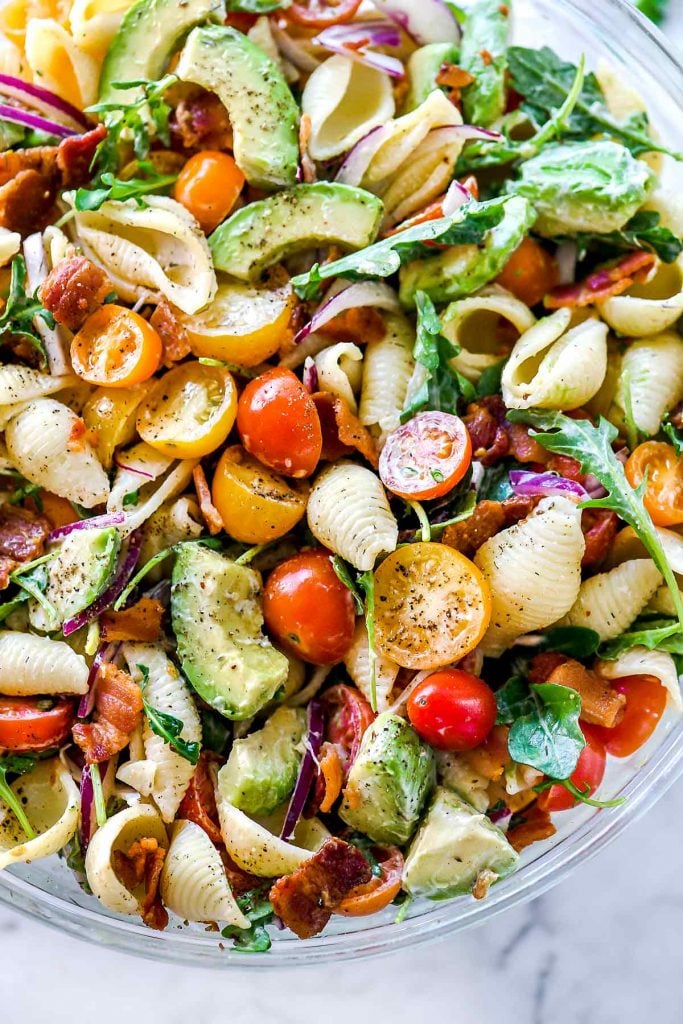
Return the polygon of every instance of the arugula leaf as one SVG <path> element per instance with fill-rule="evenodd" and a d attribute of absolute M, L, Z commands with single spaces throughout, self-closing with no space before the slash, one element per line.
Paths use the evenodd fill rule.
<path fill-rule="evenodd" d="M 494 364 L 484 369 L 476 385 L 476 397 L 479 398 L 485 397 L 500 393 L 501 387 L 502 375 L 508 358 L 507 356 Z"/>
<path fill-rule="evenodd" d="M 27 817 L 20 799 L 11 788 L 7 780 L 7 775 L 21 776 L 33 770 L 36 763 L 36 758 L 31 756 L 15 755 L 11 755 L 0 758 L 0 800 L 6 804 L 15 816 L 21 828 L 29 840 L 35 839 L 37 834 L 33 828 Z"/>
<path fill-rule="evenodd" d="M 141 90 L 131 102 L 102 102 L 88 107 L 85 112 L 101 114 L 109 133 L 97 148 L 93 163 L 101 172 L 116 171 L 119 165 L 119 151 L 122 144 L 131 143 L 136 157 L 141 160 L 148 156 L 152 140 L 158 140 L 165 146 L 171 146 L 169 123 L 172 108 L 164 99 L 165 91 L 178 80 L 176 75 L 168 74 L 158 81 L 152 81 L 145 79 L 113 83 L 113 88 L 125 91 L 131 89 Z"/>
<path fill-rule="evenodd" d="M 451 216 L 422 223 L 390 236 L 370 246 L 324 265 L 316 264 L 308 272 L 292 278 L 292 284 L 299 298 L 314 299 L 318 295 L 325 280 L 340 277 L 354 280 L 368 278 L 386 278 L 397 272 L 403 264 L 412 260 L 435 254 L 435 247 L 427 243 L 437 243 L 437 247 L 467 244 L 480 244 L 488 232 L 503 219 L 507 196 L 481 203 L 471 200 Z"/>
<path fill-rule="evenodd" d="M 678 619 L 683 627 L 683 603 L 675 577 L 663 550 L 655 528 L 642 500 L 646 480 L 635 491 L 627 481 L 623 466 L 612 451 L 612 443 L 618 435 L 617 429 L 601 416 L 596 427 L 587 419 L 573 419 L 559 412 L 532 410 L 511 410 L 508 414 L 509 421 L 526 423 L 544 432 L 532 435 L 548 451 L 573 457 L 580 463 L 582 472 L 594 475 L 608 493 L 605 497 L 582 502 L 581 508 L 604 508 L 612 510 L 634 530 L 662 574 L 671 593 Z"/>
<path fill-rule="evenodd" d="M 576 690 L 552 683 L 532 684 L 527 688 L 522 677 L 514 676 L 496 693 L 500 723 L 511 723 L 508 739 L 508 749 L 513 761 L 531 766 L 556 780 L 568 778 L 575 769 L 581 751 L 585 745 L 585 739 L 578 723 L 582 700 Z"/>
<path fill-rule="evenodd" d="M 515 719 L 529 712 L 532 706 L 529 695 L 529 689 L 526 679 L 520 675 L 512 675 L 495 694 L 497 709 L 496 724 L 504 725 L 513 723 Z"/>
<path fill-rule="evenodd" d="M 604 660 L 615 660 L 624 652 L 636 646 L 642 646 L 650 650 L 658 650 L 673 654 L 683 655 L 683 634 L 680 623 L 676 620 L 657 620 L 649 623 L 642 624 L 634 623 L 636 627 L 607 643 L 600 649 L 599 656 Z"/>
<path fill-rule="evenodd" d="M 340 580 L 350 591 L 353 597 L 358 615 L 364 614 L 364 601 L 362 593 L 359 590 L 356 581 L 353 576 L 349 564 L 336 554 L 332 559 L 332 566 L 336 575 Z"/>
<path fill-rule="evenodd" d="M 600 645 L 600 637 L 598 633 L 586 627 L 576 626 L 550 628 L 543 636 L 537 650 L 542 651 L 554 651 L 578 659 L 588 658 L 596 653 Z"/>
<path fill-rule="evenodd" d="M 139 207 L 143 208 L 147 205 L 141 197 L 145 194 L 162 190 L 175 182 L 178 175 L 160 175 L 150 161 L 141 161 L 139 167 L 146 177 L 140 178 L 131 178 L 125 181 L 117 179 L 112 172 L 106 171 L 101 174 L 100 179 L 101 185 L 93 189 L 80 188 L 76 191 L 74 205 L 77 211 L 91 211 L 98 210 L 104 202 L 111 200 L 124 201 L 133 198 Z"/>
<path fill-rule="evenodd" d="M 612 800 L 604 801 L 592 798 L 588 795 L 591 787 L 587 785 L 585 790 L 581 790 L 569 779 L 548 779 L 543 782 L 533 787 L 534 792 L 539 793 L 551 788 L 555 785 L 560 785 L 564 788 L 577 800 L 587 805 L 602 809 L 620 806 L 626 801 L 625 797 L 616 798 Z"/>
<path fill-rule="evenodd" d="M 5 335 L 13 335 L 22 337 L 37 351 L 41 366 L 46 366 L 47 358 L 43 342 L 34 325 L 35 318 L 40 317 L 50 329 L 55 327 L 54 317 L 42 304 L 35 295 L 30 298 L 25 289 L 27 274 L 26 265 L 23 256 L 17 255 L 12 259 L 10 275 L 9 292 L 5 307 L 0 316 L 0 339 Z"/>
<path fill-rule="evenodd" d="M 487 500 L 502 501 L 512 496 L 514 492 L 509 477 L 510 470 L 523 468 L 521 464 L 512 461 L 489 467 L 485 467 L 478 487 L 477 496 L 479 501 Z"/>
<path fill-rule="evenodd" d="M 596 251 L 600 259 L 611 254 L 605 250 L 630 251 L 637 249 L 653 252 L 665 263 L 673 263 L 683 251 L 683 241 L 667 228 L 660 224 L 660 215 L 654 211 L 640 211 L 620 230 L 602 234 L 596 233 L 580 233 L 570 236 L 558 236 L 552 240 L 558 244 L 567 241 L 575 241 L 577 245 L 577 257 L 579 261 L 584 260 L 590 251 Z"/>
<path fill-rule="evenodd" d="M 430 517 L 430 513 L 438 515 L 441 510 L 440 507 L 435 514 L 432 508 L 427 508 L 426 510 L 432 540 L 438 539 L 447 527 L 468 519 L 473 513 L 476 506 L 477 495 L 474 490 L 468 489 L 456 502 L 451 514 L 444 518 L 433 521 Z M 420 541 L 422 537 L 422 530 L 418 530 L 410 541 Z M 441 501 L 437 505 L 442 506 Z"/>
<path fill-rule="evenodd" d="M 636 0 L 635 5 L 642 13 L 656 24 L 660 26 L 668 12 L 669 4 L 669 0 Z"/>
<path fill-rule="evenodd" d="M 675 449 L 676 455 L 683 455 L 683 433 L 677 429 L 671 421 L 667 418 L 662 424 L 662 431 L 666 436 Z"/>
<path fill-rule="evenodd" d="M 190 742 L 180 737 L 185 724 L 181 720 L 170 714 L 156 709 L 146 700 L 145 693 L 149 679 L 149 670 L 147 666 L 142 664 L 136 664 L 143 677 L 141 688 L 143 703 L 143 709 L 153 732 L 162 739 L 177 753 L 192 764 L 197 764 L 199 758 L 200 746 L 198 742 Z"/>
<path fill-rule="evenodd" d="M 249 891 L 235 900 L 242 912 L 249 921 L 251 926 L 247 929 L 243 929 L 236 926 L 226 926 L 221 932 L 222 937 L 233 939 L 233 948 L 237 951 L 248 953 L 269 951 L 272 942 L 265 926 L 273 921 L 274 914 L 272 905 L 268 899 L 264 897 L 263 887 Z"/>
<path fill-rule="evenodd" d="M 0 604 L 0 623 L 4 622 L 7 618 L 12 613 L 28 600 L 29 594 L 22 589 L 19 594 L 7 601 Z"/>

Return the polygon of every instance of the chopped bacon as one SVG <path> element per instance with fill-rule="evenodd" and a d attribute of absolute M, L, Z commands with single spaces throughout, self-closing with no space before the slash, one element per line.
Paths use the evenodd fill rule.
<path fill-rule="evenodd" d="M 558 652 L 547 651 L 535 655 L 530 662 L 528 676 L 529 682 L 533 684 L 541 684 L 547 682 L 553 671 L 568 660 L 567 656 Z"/>
<path fill-rule="evenodd" d="M 503 501 L 484 500 L 477 504 L 471 516 L 464 520 L 446 527 L 441 538 L 444 543 L 470 557 L 488 540 L 505 528 L 526 517 L 533 510 L 537 499 L 530 497 L 512 497 Z"/>
<path fill-rule="evenodd" d="M 150 318 L 150 324 L 157 332 L 161 338 L 163 350 L 163 364 L 168 366 L 185 358 L 191 352 L 191 348 L 188 334 L 185 328 L 178 319 L 168 302 L 161 300 L 154 310 Z"/>
<path fill-rule="evenodd" d="M 168 925 L 168 914 L 161 901 L 159 893 L 159 882 L 167 850 L 160 846 L 156 838 L 144 837 L 133 843 L 127 853 L 115 849 L 112 854 L 112 864 L 115 872 L 124 886 L 131 892 L 144 883 L 144 895 L 140 901 L 139 908 L 143 922 L 149 927 L 161 931 Z"/>
<path fill-rule="evenodd" d="M 301 939 L 309 938 L 321 932 L 329 920 L 333 911 L 347 894 L 355 887 L 369 882 L 372 876 L 370 866 L 360 850 L 338 838 L 332 837 L 326 841 L 313 857 L 292 873 L 276 880 L 269 893 L 276 915 Z"/>
<path fill-rule="evenodd" d="M 180 100 L 171 119 L 171 130 L 173 138 L 183 149 L 203 149 L 224 150 L 232 148 L 233 137 L 228 114 L 224 106 L 215 94 L 207 91 L 203 91 L 191 98 Z"/>
<path fill-rule="evenodd" d="M 29 169 L 20 171 L 15 177 L 0 187 L 0 227 L 17 232 L 24 236 L 41 229 L 47 225 L 56 194 L 55 186 L 37 171 Z"/>
<path fill-rule="evenodd" d="M 235 897 L 239 897 L 249 892 L 262 887 L 269 882 L 262 877 L 256 876 L 246 871 L 237 865 L 227 852 L 225 848 L 221 846 L 219 852 L 230 887 Z"/>
<path fill-rule="evenodd" d="M 193 478 L 201 513 L 203 517 L 210 534 L 214 535 L 223 530 L 223 522 L 219 512 L 213 504 L 211 500 L 211 495 L 206 476 L 202 467 L 198 464 L 193 471 Z"/>
<path fill-rule="evenodd" d="M 462 752 L 462 757 L 474 771 L 493 782 L 503 775 L 505 769 L 511 762 L 507 742 L 509 730 L 507 726 L 496 725 L 486 739 L 480 746 L 470 750 Z"/>
<path fill-rule="evenodd" d="M 588 723 L 612 729 L 623 716 L 623 709 L 626 702 L 625 696 L 612 688 L 607 681 L 574 659 L 568 658 L 565 662 L 554 669 L 548 678 L 548 682 L 571 688 L 577 691 L 581 698 L 581 708 L 580 719 Z"/>
<path fill-rule="evenodd" d="M 73 727 L 74 742 L 83 750 L 87 763 L 102 763 L 127 746 L 131 735 L 140 723 L 143 704 L 140 688 L 129 675 L 109 662 L 100 667 L 95 683 L 95 700 L 94 719 L 92 723 L 76 723 Z"/>
<path fill-rule="evenodd" d="M 12 572 L 19 567 L 20 563 L 15 560 L 4 555 L 0 555 L 0 591 L 4 590 L 10 585 Z"/>
<path fill-rule="evenodd" d="M 483 49 L 480 51 L 480 55 L 485 65 L 490 65 L 493 60 L 491 53 L 487 49 Z"/>
<path fill-rule="evenodd" d="M 344 779 L 343 767 L 338 746 L 326 740 L 322 745 L 318 759 L 318 772 L 312 792 L 304 813 L 304 817 L 312 817 L 320 811 L 327 813 L 331 810 L 342 790 Z"/>
<path fill-rule="evenodd" d="M 378 341 L 385 337 L 386 328 L 380 313 L 372 307 L 358 307 L 347 310 L 329 321 L 320 330 L 324 333 L 330 335 L 338 341 L 344 341 L 363 344 L 373 341 Z"/>
<path fill-rule="evenodd" d="M 49 521 L 43 515 L 6 503 L 0 506 L 0 555 L 21 562 L 30 561 L 41 556 L 44 548 L 44 542 L 51 530 Z"/>
<path fill-rule="evenodd" d="M 115 641 L 154 642 L 160 638 L 164 608 L 158 601 L 148 597 L 143 597 L 137 603 L 120 611 L 107 611 L 100 618 L 101 639 L 108 642 Z"/>
<path fill-rule="evenodd" d="M 63 140 L 57 148 L 56 163 L 61 176 L 60 188 L 69 188 L 83 185 L 89 181 L 92 175 L 92 166 L 97 148 L 107 135 L 107 129 L 101 124 L 81 135 L 73 136 Z"/>
<path fill-rule="evenodd" d="M 566 285 L 561 285 L 551 290 L 544 298 L 544 305 L 549 309 L 585 307 L 607 298 L 621 294 L 635 282 L 644 280 L 655 265 L 656 257 L 651 253 L 639 250 L 627 254 L 616 261 L 594 271 L 582 281 Z"/>
<path fill-rule="evenodd" d="M 77 331 L 91 313 L 100 307 L 112 287 L 107 275 L 97 266 L 85 257 L 76 255 L 60 260 L 48 275 L 39 288 L 39 297 L 44 307 L 53 314 L 56 321 L 73 331 Z"/>
<path fill-rule="evenodd" d="M 321 458 L 327 461 L 332 461 L 357 451 L 375 468 L 378 464 L 378 452 L 375 440 L 367 429 L 350 410 L 347 403 L 340 397 L 326 392 L 317 392 L 311 395 L 320 419 L 323 441 Z"/>
<path fill-rule="evenodd" d="M 547 811 L 541 810 L 536 804 L 518 816 L 518 819 L 508 831 L 507 836 L 508 841 L 518 853 L 532 843 L 550 838 L 555 834 L 556 830 Z"/>
<path fill-rule="evenodd" d="M 508 422 L 506 418 L 507 410 L 500 396 L 494 395 L 484 397 L 470 404 L 463 419 L 471 438 L 474 455 L 484 466 L 491 466 L 504 456 L 511 456 L 522 462 L 538 462 L 543 464 L 547 461 L 548 453 L 529 434 L 529 429 L 526 425 Z"/>
<path fill-rule="evenodd" d="M 441 65 L 436 77 L 436 84 L 446 89 L 449 101 L 455 105 L 459 104 L 461 100 L 461 90 L 476 81 L 474 76 L 464 69 L 452 63 L 446 62 Z"/>
<path fill-rule="evenodd" d="M 614 512 L 604 509 L 589 509 L 582 509 L 581 526 L 584 535 L 585 549 L 581 564 L 585 568 L 597 568 L 604 560 L 613 542 L 619 527 L 619 520 Z"/>
<path fill-rule="evenodd" d="M 178 810 L 178 818 L 192 821 L 201 827 L 215 844 L 222 844 L 222 839 L 215 796 L 214 782 L 211 773 L 211 765 L 220 766 L 224 761 L 215 753 L 208 750 L 202 750 L 195 771 Z"/>
<path fill-rule="evenodd" d="M 67 449 L 70 451 L 76 451 L 80 452 L 85 451 L 88 445 L 97 443 L 97 432 L 87 427 L 85 421 L 80 417 L 73 423 L 67 443 Z"/>
<path fill-rule="evenodd" d="M 312 122 L 309 114 L 303 114 L 301 118 L 299 129 L 299 148 L 301 169 L 304 183 L 311 183 L 317 181 L 317 173 L 315 164 L 308 152 L 308 148 L 312 131 Z"/>

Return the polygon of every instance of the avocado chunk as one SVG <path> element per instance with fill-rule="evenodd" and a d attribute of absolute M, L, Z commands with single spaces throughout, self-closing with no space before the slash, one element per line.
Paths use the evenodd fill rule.
<path fill-rule="evenodd" d="M 489 884 L 511 873 L 519 858 L 502 832 L 483 814 L 478 812 L 454 792 L 440 787 L 436 791 L 428 811 L 408 851 L 405 862 L 403 878 L 404 888 L 413 896 L 436 900 L 449 898 L 471 892 L 483 872 L 491 873 L 484 877 Z"/>
<path fill-rule="evenodd" d="M 417 825 L 425 803 L 435 783 L 435 766 L 433 753 L 406 721 L 393 713 L 385 712 L 377 717 L 363 735 L 360 749 L 350 771 L 340 811 L 341 819 L 353 828 L 366 834 L 376 842 L 403 844 L 409 840 Z"/>
<path fill-rule="evenodd" d="M 29 605 L 30 624 L 38 629 L 51 632 L 82 611 L 97 599 L 109 583 L 116 568 L 118 554 L 120 549 L 120 536 L 115 527 L 74 531 L 61 541 L 53 559 L 40 568 L 46 573 L 45 597 L 54 610 L 54 614 L 48 614 L 45 608 L 32 599 Z"/>
<path fill-rule="evenodd" d="M 257 279 L 264 270 L 290 254 L 321 245 L 337 244 L 349 249 L 363 249 L 375 239 L 383 213 L 383 205 L 380 199 L 363 189 L 336 183 L 319 182 L 312 184 L 303 184 L 250 204 L 237 211 L 219 226 L 209 238 L 215 268 L 247 282 Z"/>
<path fill-rule="evenodd" d="M 260 598 L 261 580 L 258 573 L 246 566 L 239 565 L 217 552 L 198 544 L 189 543 L 182 546 L 174 564 L 171 602 L 172 622 L 183 672 L 194 689 L 209 705 L 227 718 L 240 720 L 252 716 L 272 698 L 287 677 L 289 665 L 286 657 L 274 649 L 262 631 L 263 621 Z"/>
<path fill-rule="evenodd" d="M 227 109 L 233 133 L 235 161 L 250 184 L 264 190 L 270 190 L 292 186 L 296 183 L 299 156 L 298 139 L 299 110 L 285 79 L 276 63 L 247 37 L 231 27 L 214 25 L 193 29 L 183 49 L 176 70 L 180 80 L 199 85 L 215 93 Z"/>
<path fill-rule="evenodd" d="M 132 103 L 140 94 L 140 87 L 123 90 L 114 88 L 114 83 L 159 79 L 165 70 L 169 59 L 186 35 L 193 27 L 208 21 L 223 21 L 225 17 L 224 0 L 138 0 L 126 12 L 107 52 L 102 69 L 99 88 L 99 102 Z"/>
<path fill-rule="evenodd" d="M 498 275 L 511 255 L 533 226 L 536 216 L 534 209 L 529 200 L 514 195 L 504 203 L 504 215 L 501 221 L 488 232 L 482 246 L 471 244 L 453 246 L 437 256 L 408 263 L 401 269 L 399 298 L 402 304 L 407 307 L 414 305 L 416 292 L 425 291 L 436 304 L 466 297 L 486 284 Z"/>
<path fill-rule="evenodd" d="M 458 47 L 452 43 L 437 42 L 428 44 L 415 50 L 408 60 L 407 69 L 409 84 L 409 89 L 403 109 L 404 114 L 413 111 L 425 101 L 438 86 L 437 77 L 444 63 L 450 63 L 455 64 L 458 59 Z"/>
<path fill-rule="evenodd" d="M 289 797 L 294 787 L 303 751 L 302 741 L 306 726 L 306 715 L 304 709 L 281 707 L 273 713 L 262 728 L 234 742 L 227 762 L 218 773 L 222 796 L 234 806 L 250 815 L 262 815 L 269 814 Z"/>

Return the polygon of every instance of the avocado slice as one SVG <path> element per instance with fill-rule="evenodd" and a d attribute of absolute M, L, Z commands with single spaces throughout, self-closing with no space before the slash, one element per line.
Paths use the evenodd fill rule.
<path fill-rule="evenodd" d="M 105 57 L 99 84 L 99 102 L 131 103 L 141 94 L 139 89 L 121 90 L 113 87 L 113 83 L 160 79 L 170 57 L 187 33 L 194 27 L 207 21 L 223 21 L 225 17 L 225 0 L 137 0 L 124 16 Z"/>
<path fill-rule="evenodd" d="M 53 631 L 94 602 L 107 586 L 115 570 L 120 546 L 120 535 L 114 526 L 109 528 L 74 531 L 61 541 L 54 558 L 44 566 L 47 576 L 45 597 L 55 610 L 55 615 L 49 615 L 44 608 L 32 599 L 29 604 L 30 623 L 36 628 L 45 631 Z"/>
<path fill-rule="evenodd" d="M 212 707 L 227 718 L 241 720 L 252 716 L 271 699 L 287 678 L 289 667 L 286 656 L 274 649 L 262 631 L 263 621 L 260 598 L 261 580 L 258 573 L 246 566 L 239 565 L 219 553 L 199 544 L 187 543 L 182 546 L 176 558 L 172 578 L 171 612 L 172 622 L 183 672 L 197 693 Z"/>
<path fill-rule="evenodd" d="M 337 244 L 349 249 L 363 249 L 375 239 L 382 218 L 383 204 L 376 196 L 362 189 L 337 183 L 320 182 L 312 184 L 303 184 L 250 204 L 237 211 L 219 226 L 209 238 L 215 268 L 241 280 L 250 281 L 258 278 L 262 271 L 294 252 L 322 245 Z"/>
<path fill-rule="evenodd" d="M 302 741 L 306 726 L 306 715 L 303 709 L 282 707 L 273 713 L 262 728 L 234 742 L 227 762 L 219 771 L 219 783 L 222 795 L 234 806 L 250 815 L 266 815 L 273 811 L 289 797 L 294 787 L 303 751 Z"/>
<path fill-rule="evenodd" d="M 407 66 L 409 89 L 403 108 L 403 114 L 413 111 L 423 103 L 435 89 L 439 88 L 437 78 L 444 63 L 456 64 L 458 57 L 458 47 L 452 43 L 446 42 L 435 42 L 423 46 L 414 51 L 408 61 Z"/>
<path fill-rule="evenodd" d="M 478 812 L 452 791 L 441 787 L 436 791 L 427 814 L 408 851 L 405 862 L 403 878 L 404 888 L 413 896 L 437 900 L 450 898 L 471 892 L 481 873 L 485 871 L 493 873 L 496 881 L 512 872 L 518 860 L 518 856 L 502 832 L 483 814 Z"/>
<path fill-rule="evenodd" d="M 193 29 L 185 44 L 175 71 L 181 80 L 199 85 L 215 93 L 227 109 L 233 133 L 235 161 L 251 185 L 268 191 L 296 184 L 299 157 L 298 136 L 299 110 L 283 74 L 273 60 L 244 34 L 230 27 L 213 25 Z"/>

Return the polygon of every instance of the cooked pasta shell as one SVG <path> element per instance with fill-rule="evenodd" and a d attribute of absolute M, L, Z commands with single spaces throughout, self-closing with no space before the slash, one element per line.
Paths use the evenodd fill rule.
<path fill-rule="evenodd" d="M 315 364 L 317 372 L 319 389 L 333 394 L 343 399 L 354 414 L 358 411 L 355 393 L 361 384 L 363 353 L 357 345 L 346 342 L 340 342 L 325 349 L 315 357 Z"/>
<path fill-rule="evenodd" d="M 683 314 L 683 256 L 671 264 L 658 263 L 654 271 L 645 282 L 633 284 L 627 291 L 597 304 L 601 317 L 618 333 L 628 337 L 645 337 L 658 334 L 673 326 Z"/>
<path fill-rule="evenodd" d="M 183 920 L 196 922 L 228 924 L 241 928 L 248 928 L 250 924 L 235 902 L 219 852 L 205 831 L 192 821 L 178 819 L 173 829 L 170 845 L 164 862 L 160 880 L 160 893 L 164 905 Z"/>
<path fill-rule="evenodd" d="M 415 341 L 415 330 L 403 314 L 384 314 L 386 333 L 382 339 L 370 342 L 365 349 L 359 416 L 361 423 L 375 430 L 382 437 L 398 428 L 415 364 L 412 353 Z"/>
<path fill-rule="evenodd" d="M 150 804 L 139 803 L 113 814 L 95 833 L 89 844 L 85 859 L 85 871 L 88 883 L 93 893 L 108 909 L 118 913 L 133 915 L 138 913 L 140 898 L 143 894 L 143 886 L 134 892 L 126 888 L 115 872 L 112 862 L 113 851 L 120 851 L 127 854 L 134 842 L 144 838 L 154 838 L 164 850 L 169 848 L 166 830 L 157 810 Z"/>
<path fill-rule="evenodd" d="M 102 60 L 119 26 L 123 16 L 136 0 L 74 0 L 69 13 L 69 22 L 73 38 L 80 48 L 98 60 Z"/>
<path fill-rule="evenodd" d="M 178 463 L 156 488 L 146 498 L 143 494 L 141 502 L 134 507 L 129 513 L 124 524 L 120 527 L 120 531 L 124 537 L 142 526 L 163 504 L 183 491 L 191 478 L 193 469 L 199 460 L 192 460 L 186 459 Z"/>
<path fill-rule="evenodd" d="M 15 364 L 0 366 L 0 405 L 11 405 L 25 402 L 57 392 L 75 383 L 78 379 L 70 375 L 55 376 L 37 371 L 28 367 Z"/>
<path fill-rule="evenodd" d="M 453 178 L 455 166 L 463 144 L 460 138 L 449 128 L 435 128 L 428 133 L 410 159 L 406 161 L 375 190 L 384 203 L 384 217 L 381 230 L 388 230 L 423 208 L 445 192 Z"/>
<path fill-rule="evenodd" d="M 660 223 L 679 237 L 683 236 L 683 195 L 679 189 L 663 186 L 659 186 L 648 198 L 643 207 L 644 210 L 657 212 L 660 217 Z"/>
<path fill-rule="evenodd" d="M 633 420 L 640 431 L 650 436 L 658 433 L 663 416 L 683 398 L 683 340 L 678 334 L 668 333 L 634 342 L 627 348 L 623 356 L 619 382 L 615 399 L 623 415 L 630 404 Z"/>
<path fill-rule="evenodd" d="M 68 771 L 57 758 L 39 762 L 32 771 L 18 778 L 10 785 L 23 807 L 30 823 L 37 834 L 35 839 L 29 840 L 11 811 L 4 806 L 0 797 L 0 869 L 12 864 L 30 862 L 56 853 L 72 838 L 78 826 L 80 798 L 79 790 Z"/>
<path fill-rule="evenodd" d="M 35 79 L 43 86 L 80 109 L 93 104 L 97 98 L 100 69 L 98 62 L 89 54 L 81 50 L 67 30 L 52 18 L 30 18 L 27 24 L 25 44 L 26 59 Z"/>
<path fill-rule="evenodd" d="M 65 642 L 22 632 L 3 630 L 0 634 L 0 694 L 11 696 L 66 694 L 82 695 L 87 693 L 88 667 L 84 658 Z"/>
<path fill-rule="evenodd" d="M 16 44 L 0 31 L 0 69 L 3 73 L 11 76 L 20 78 L 26 75 L 26 66 L 22 51 Z M 4 4 L 5 11 L 11 10 L 12 4 Z M 0 24 L 0 28 L 6 27 Z"/>
<path fill-rule="evenodd" d="M 19 251 L 21 247 L 21 235 L 17 232 L 11 231 L 4 227 L 0 227 L 0 267 L 4 267 Z M 0 47 L 0 67 L 2 67 L 2 52 Z"/>
<path fill-rule="evenodd" d="M 116 473 L 107 504 L 107 512 L 124 510 L 124 499 L 130 492 L 141 490 L 145 498 L 154 490 L 153 483 L 167 472 L 175 461 L 172 457 L 163 454 L 143 441 L 119 453 Z"/>
<path fill-rule="evenodd" d="M 309 155 L 316 161 L 329 160 L 349 150 L 375 127 L 383 125 L 393 117 L 395 107 L 390 78 L 386 73 L 367 66 L 349 57 L 334 55 L 316 68 L 309 77 L 302 95 L 302 111 L 311 118 L 311 134 L 308 146 Z"/>
<path fill-rule="evenodd" d="M 449 304 L 442 318 L 444 335 L 462 350 L 450 363 L 469 380 L 476 382 L 484 370 L 500 361 L 502 357 L 499 328 L 501 318 L 514 327 L 518 335 L 522 335 L 536 324 L 536 318 L 527 305 L 499 285 L 492 285 L 484 288 L 475 295 Z"/>
<path fill-rule="evenodd" d="M 671 654 L 657 650 L 650 650 L 641 646 L 636 646 L 620 655 L 617 659 L 610 661 L 599 660 L 593 667 L 599 674 L 608 679 L 617 679 L 634 675 L 650 675 L 658 678 L 667 691 L 675 708 L 679 711 L 683 711 L 683 700 L 675 663 Z"/>
<path fill-rule="evenodd" d="M 286 842 L 263 824 L 259 823 L 234 806 L 221 795 L 220 771 L 216 795 L 222 837 L 228 853 L 239 867 L 260 877 L 272 878 L 291 873 L 307 861 L 329 836 L 329 831 L 316 819 L 301 819 L 295 830 L 294 843 Z"/>
<path fill-rule="evenodd" d="M 129 786 L 143 797 L 151 797 L 153 793 L 156 775 L 158 766 L 156 762 L 143 758 L 132 760 L 133 754 L 130 750 L 131 760 L 117 767 L 116 779 Z"/>
<path fill-rule="evenodd" d="M 652 559 L 636 559 L 625 562 L 606 572 L 595 575 L 582 583 L 575 603 L 558 625 L 585 626 L 597 632 L 603 641 L 615 638 L 625 631 L 647 604 L 662 581 L 662 576 Z"/>
<path fill-rule="evenodd" d="M 351 679 L 369 702 L 371 698 L 371 667 L 370 650 L 367 629 L 364 619 L 362 617 L 357 620 L 352 643 L 344 658 L 344 664 Z M 377 709 L 379 713 L 387 710 L 389 703 L 388 699 L 398 675 L 399 666 L 379 652 L 375 662 L 375 676 L 377 703 Z"/>

